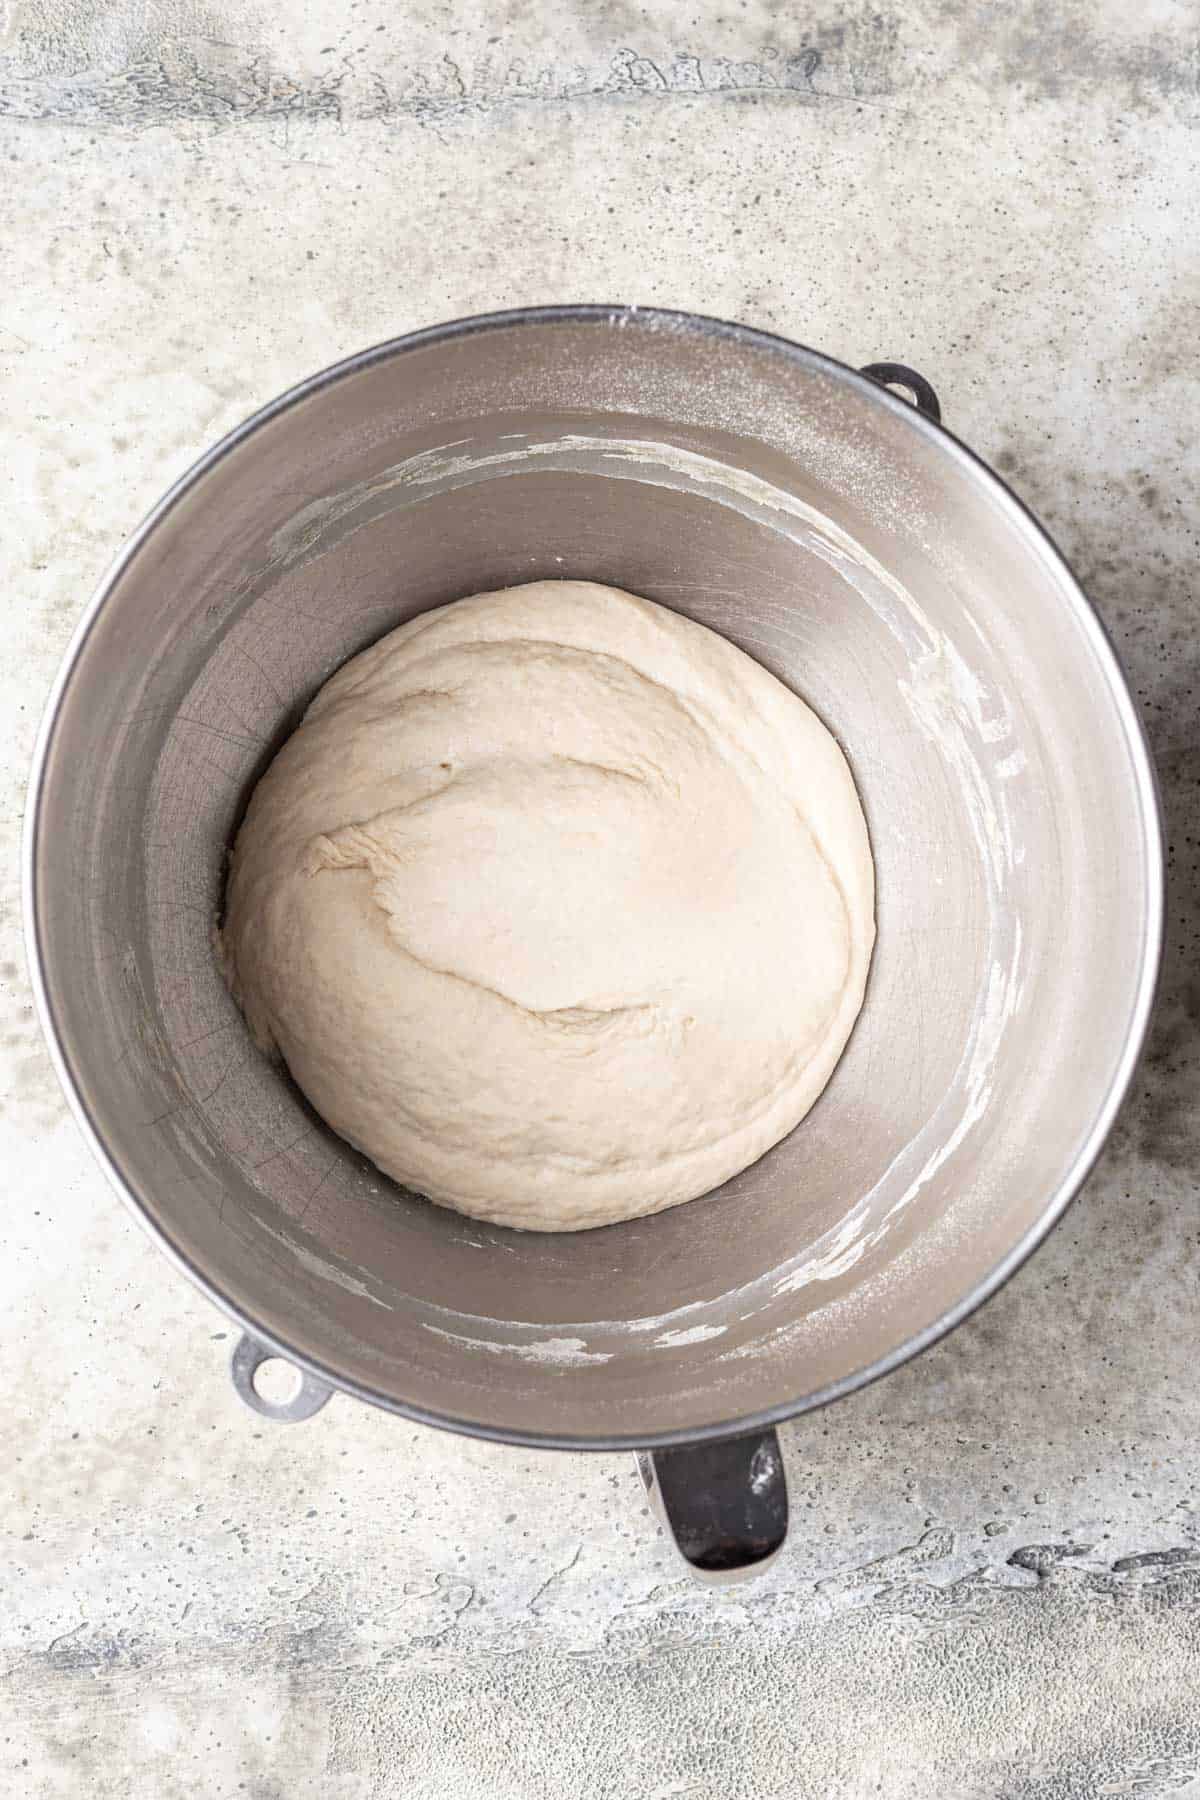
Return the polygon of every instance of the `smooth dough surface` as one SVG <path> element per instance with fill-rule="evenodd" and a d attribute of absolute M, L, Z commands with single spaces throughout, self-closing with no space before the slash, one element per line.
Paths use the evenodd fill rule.
<path fill-rule="evenodd" d="M 760 1156 L 799 1122 L 825 1087 L 860 1010 L 874 935 L 874 877 L 865 823 L 847 764 L 833 737 L 800 699 L 729 641 L 659 605 L 592 583 L 547 581 L 459 601 L 410 621 L 343 666 L 323 688 L 256 788 L 233 854 L 221 951 L 227 978 L 259 1045 L 278 1052 L 324 1119 L 398 1181 L 445 1206 L 521 1229 L 574 1230 L 651 1213 L 707 1192 Z"/>

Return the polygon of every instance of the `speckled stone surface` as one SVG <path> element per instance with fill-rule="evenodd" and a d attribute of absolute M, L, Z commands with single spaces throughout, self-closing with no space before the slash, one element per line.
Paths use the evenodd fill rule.
<path fill-rule="evenodd" d="M 1200 297 L 1200 21 L 1191 0 L 991 5 L 930 0 L 644 8 L 618 0 L 572 5 L 228 5 L 226 0 L 10 0 L 0 15 L 0 367 L 3 371 L 0 645 L 0 1150 L 7 1194 L 0 1225 L 5 1460 L 0 1475 L 0 1792 L 11 1796 L 231 1800 L 576 1800 L 583 1795 L 775 1800 L 1087 1800 L 1100 1795 L 1200 1796 L 1200 1408 L 1194 1348 L 1200 1323 L 1200 714 L 1195 337 Z M 747 319 L 857 361 L 902 357 L 936 382 L 952 425 L 1007 474 L 1073 558 L 1132 671 L 1162 774 L 1172 857 L 1169 947 L 1152 1049 L 1102 1165 L 1047 1246 L 983 1313 L 912 1366 L 787 1433 L 795 1522 L 787 1553 L 762 1582 L 718 1597 L 689 1585 L 644 1511 L 631 1459 L 525 1453 L 438 1436 L 338 1399 L 306 1427 L 272 1428 L 239 1407 L 225 1375 L 231 1328 L 162 1261 L 104 1185 L 65 1111 L 39 1037 L 24 977 L 16 876 L 24 781 L 43 694 L 93 583 L 139 515 L 214 437 L 293 380 L 369 341 L 444 318 L 527 301 L 653 301 Z"/>

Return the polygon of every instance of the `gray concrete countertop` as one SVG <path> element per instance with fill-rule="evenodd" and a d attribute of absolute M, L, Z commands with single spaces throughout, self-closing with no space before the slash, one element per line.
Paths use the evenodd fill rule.
<path fill-rule="evenodd" d="M 757 1 L 650 9 L 615 0 L 549 6 L 170 0 L 11 0 L 0 18 L 0 367 L 3 371 L 0 656 L 0 1148 L 7 1198 L 0 1216 L 4 1460 L 0 1478 L 0 1793 L 84 1800 L 533 1799 L 862 1800 L 1090 1800 L 1093 1795 L 1200 1796 L 1200 1205 L 1200 704 L 1195 343 L 1200 312 L 1200 20 L 1192 0 L 977 4 L 973 0 Z M 1002 469 L 1058 536 L 1112 630 L 1144 710 L 1164 783 L 1173 868 L 1167 962 L 1152 1049 L 1101 1167 L 1045 1248 L 982 1314 L 899 1374 L 788 1431 L 795 1524 L 786 1554 L 763 1581 L 718 1597 L 688 1583 L 644 1510 L 630 1458 L 534 1454 L 439 1436 L 338 1399 L 306 1427 L 272 1428 L 239 1407 L 227 1382 L 228 1323 L 168 1269 L 105 1186 L 66 1112 L 34 1022 L 21 948 L 16 868 L 25 776 L 44 693 L 92 585 L 141 513 L 211 440 L 292 381 L 370 341 L 441 319 L 519 303 L 587 298 L 678 305 L 765 325 L 854 361 L 901 357 L 934 380 L 953 428 Z"/>

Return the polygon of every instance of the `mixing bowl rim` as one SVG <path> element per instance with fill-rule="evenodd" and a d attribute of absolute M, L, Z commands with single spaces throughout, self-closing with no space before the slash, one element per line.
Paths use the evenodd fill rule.
<path fill-rule="evenodd" d="M 38 1014 L 54 1068 L 82 1134 L 116 1192 L 167 1258 L 244 1332 L 327 1387 L 416 1422 L 470 1436 L 524 1447 L 606 1451 L 660 1448 L 765 1429 L 844 1397 L 898 1368 L 946 1335 L 1003 1286 L 1056 1224 L 1092 1170 L 1132 1080 L 1148 1031 L 1162 956 L 1164 925 L 1164 850 L 1160 794 L 1144 728 L 1107 630 L 1049 532 L 996 471 L 945 427 L 889 390 L 832 356 L 757 328 L 682 310 L 627 305 L 557 304 L 486 313 L 435 325 L 377 343 L 317 372 L 258 409 L 209 448 L 171 485 L 116 554 L 76 627 L 51 688 L 38 732 L 27 793 L 22 858 L 22 896 L 29 970 Z M 757 1411 L 681 1429 L 588 1435 L 519 1429 L 433 1411 L 379 1392 L 366 1382 L 337 1374 L 260 1323 L 226 1296 L 142 1204 L 109 1151 L 73 1074 L 48 991 L 38 910 L 37 861 L 43 794 L 56 727 L 76 667 L 97 618 L 146 542 L 180 502 L 221 462 L 274 420 L 335 384 L 396 356 L 488 331 L 562 324 L 685 330 L 784 357 L 832 378 L 886 408 L 987 487 L 1066 592 L 1107 681 L 1132 763 L 1142 822 L 1146 877 L 1146 946 L 1127 1036 L 1114 1075 L 1076 1157 L 1035 1221 L 997 1263 L 937 1319 L 884 1355 L 824 1386 Z"/>

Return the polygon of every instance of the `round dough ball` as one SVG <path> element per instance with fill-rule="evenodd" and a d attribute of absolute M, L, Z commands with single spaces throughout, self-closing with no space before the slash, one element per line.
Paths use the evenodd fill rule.
<path fill-rule="evenodd" d="M 277 1051 L 324 1119 L 398 1181 L 444 1206 L 521 1229 L 575 1230 L 652 1213 L 707 1192 L 746 1166 L 797 1125 L 826 1085 L 861 1006 L 874 932 L 874 879 L 866 827 L 848 767 L 832 736 L 804 703 L 729 641 L 663 607 L 595 583 L 547 581 L 456 602 L 410 621 L 346 664 L 321 690 L 255 790 L 233 854 L 221 951 L 228 980 L 259 1046 Z"/>

